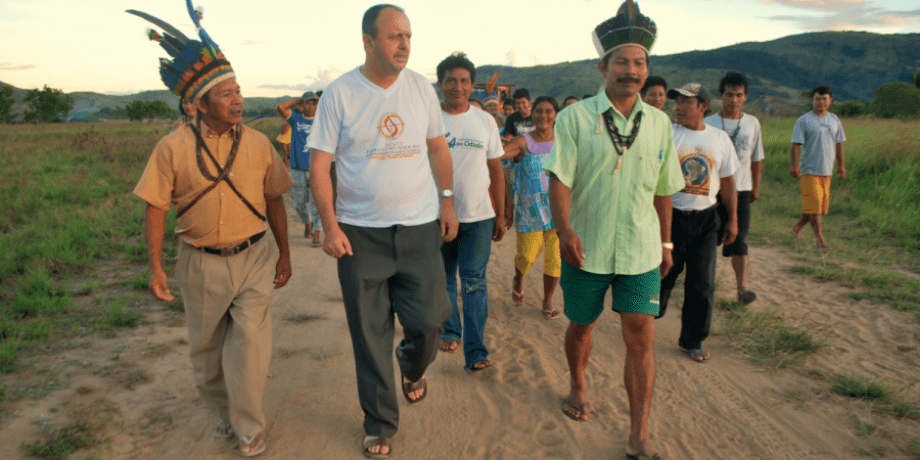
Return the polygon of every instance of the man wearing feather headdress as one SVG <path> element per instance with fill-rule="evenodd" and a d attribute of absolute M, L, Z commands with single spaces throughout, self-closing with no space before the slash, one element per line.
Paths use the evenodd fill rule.
<path fill-rule="evenodd" d="M 228 439 L 238 435 L 240 455 L 247 457 L 259 455 L 267 449 L 263 431 L 267 424 L 261 407 L 272 350 L 270 304 L 271 289 L 286 286 L 291 274 L 286 215 L 282 196 L 292 185 L 292 179 L 266 136 L 242 124 L 243 99 L 231 65 L 199 24 L 200 15 L 187 0 L 186 5 L 202 41 L 192 40 L 168 24 L 148 14 L 133 10 L 127 11 L 164 28 L 164 34 L 150 33 L 174 59 L 160 59 L 160 76 L 171 91 L 196 105 L 198 114 L 195 121 L 169 134 L 158 143 L 133 193 L 147 202 L 145 225 L 151 273 L 149 288 L 158 300 L 173 301 L 161 261 L 165 217 L 174 202 L 177 206 L 179 245 L 175 275 L 181 291 L 188 324 L 190 352 L 195 380 L 202 398 L 216 406 L 220 416 L 214 436 Z M 276 244 L 272 246 L 264 236 L 270 226 Z"/>
<path fill-rule="evenodd" d="M 655 378 L 654 339 L 660 280 L 672 265 L 670 250 L 671 195 L 683 187 L 683 179 L 672 142 L 671 123 L 665 114 L 644 104 L 637 96 L 648 74 L 648 54 L 658 31 L 653 21 L 639 13 L 638 6 L 629 0 L 621 6 L 616 16 L 600 24 L 592 33 L 600 58 L 597 66 L 605 81 L 601 92 L 560 112 L 555 125 L 555 145 L 543 167 L 550 176 L 550 204 L 564 261 L 560 283 L 563 290 L 566 315 L 571 321 L 565 336 L 565 350 L 570 370 L 571 390 L 562 405 L 563 414 L 577 421 L 587 421 L 591 414 L 585 373 L 592 344 L 592 331 L 603 308 L 603 301 L 608 288 L 612 290 L 612 309 L 619 313 L 626 350 L 624 377 L 630 412 L 630 433 L 625 451 L 627 460 L 651 460 L 660 458 L 650 446 L 648 426 Z"/>

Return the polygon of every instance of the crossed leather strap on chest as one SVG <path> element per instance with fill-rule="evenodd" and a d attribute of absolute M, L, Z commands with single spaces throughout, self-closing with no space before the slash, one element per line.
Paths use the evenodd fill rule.
<path fill-rule="evenodd" d="M 177 212 L 177 217 L 181 217 L 185 213 L 193 206 L 199 202 L 202 197 L 213 190 L 221 181 L 225 182 L 247 207 L 251 211 L 262 221 L 266 221 L 266 217 L 259 212 L 237 189 L 233 184 L 229 177 L 231 168 L 235 160 L 241 139 L 242 135 L 241 125 L 236 125 L 234 129 L 234 137 L 233 144 L 228 156 L 227 162 L 222 167 L 218 162 L 205 143 L 198 128 L 197 128 L 189 122 L 188 127 L 194 132 L 196 139 L 196 161 L 199 169 L 206 179 L 210 180 L 212 183 L 207 187 L 188 204 L 185 208 L 181 209 Z M 202 151 L 206 153 L 208 157 L 214 165 L 218 172 L 217 177 L 210 173 L 205 162 Z"/>

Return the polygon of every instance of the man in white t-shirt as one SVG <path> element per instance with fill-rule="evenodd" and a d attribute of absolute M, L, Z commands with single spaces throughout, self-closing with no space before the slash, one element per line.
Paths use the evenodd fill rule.
<path fill-rule="evenodd" d="M 689 83 L 680 88 L 668 91 L 668 98 L 676 100 L 675 110 L 674 141 L 685 182 L 685 188 L 672 196 L 673 212 L 671 234 L 673 245 L 673 267 L 661 281 L 660 306 L 659 318 L 665 315 L 669 298 L 678 276 L 686 264 L 685 294 L 682 308 L 679 346 L 684 353 L 696 362 L 709 362 L 710 354 L 702 348 L 702 342 L 709 336 L 714 298 L 717 238 L 720 221 L 717 211 L 716 195 L 720 194 L 729 214 L 724 233 L 724 244 L 731 244 L 737 235 L 736 198 L 734 175 L 740 167 L 730 138 L 724 131 L 705 124 L 704 120 L 711 98 L 709 93 L 700 83 Z"/>
<path fill-rule="evenodd" d="M 834 160 L 836 159 L 838 166 L 838 179 L 843 180 L 846 174 L 843 143 L 846 139 L 842 124 L 836 115 L 827 111 L 833 100 L 833 95 L 829 86 L 821 85 L 812 90 L 813 111 L 804 114 L 797 120 L 792 134 L 791 159 L 791 176 L 801 180 L 802 214 L 792 230 L 795 238 L 806 224 L 810 223 L 815 234 L 818 246 L 822 249 L 828 248 L 823 232 L 821 215 L 829 212 L 829 193 Z M 804 150 L 800 162 L 799 157 L 800 149 Z"/>
<path fill-rule="evenodd" d="M 436 356 L 444 324 L 450 316 L 440 245 L 455 238 L 458 222 L 454 211 L 452 164 L 437 94 L 424 76 L 405 68 L 410 50 L 411 26 L 401 8 L 391 5 L 376 5 L 366 10 L 362 23 L 362 38 L 366 56 L 365 64 L 341 76 L 328 86 L 320 101 L 308 145 L 312 149 L 311 185 L 325 231 L 324 252 L 338 259 L 338 273 L 354 350 L 360 403 L 365 415 L 364 455 L 377 457 L 391 454 L 391 439 L 397 430 L 399 410 L 397 398 L 399 387 L 409 404 L 420 403 L 428 394 L 424 372 Z M 396 350 L 402 385 L 394 385 L 393 359 L 394 313 L 403 327 L 404 337 Z M 335 157 L 338 193 L 334 208 L 330 164 Z"/>
<path fill-rule="evenodd" d="M 445 325 L 440 349 L 452 353 L 462 342 L 465 361 L 465 370 L 475 372 L 492 367 L 484 341 L 484 329 L 488 314 L 488 297 L 486 273 L 492 240 L 500 241 L 504 234 L 504 177 L 500 161 L 503 151 L 496 123 L 488 113 L 471 105 L 468 101 L 475 76 L 475 67 L 463 52 L 446 57 L 437 67 L 438 86 L 444 98 L 441 104 L 453 166 L 455 206 L 459 227 L 456 239 L 441 246 L 447 280 L 447 293 L 452 309 L 452 315 Z M 458 289 L 457 284 L 458 268 L 463 299 L 462 325 L 457 302 Z"/>
<path fill-rule="evenodd" d="M 719 82 L 719 95 L 722 100 L 722 112 L 705 117 L 704 123 L 725 131 L 731 139 L 741 167 L 734 176 L 737 195 L 737 209 L 738 233 L 734 243 L 723 245 L 722 256 L 730 258 L 736 278 L 737 299 L 746 304 L 756 300 L 756 293 L 746 288 L 748 268 L 748 249 L 746 238 L 750 225 L 750 205 L 759 198 L 762 164 L 764 153 L 760 124 L 757 117 L 742 112 L 742 108 L 747 96 L 748 82 L 746 76 L 738 72 L 728 71 Z M 720 200 L 718 210 L 723 227 L 728 221 L 727 207 Z"/>

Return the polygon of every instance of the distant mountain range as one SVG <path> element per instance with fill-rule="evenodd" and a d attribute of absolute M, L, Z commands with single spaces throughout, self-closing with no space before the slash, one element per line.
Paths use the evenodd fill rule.
<path fill-rule="evenodd" d="M 706 51 L 695 51 L 661 56 L 653 55 L 650 60 L 650 73 L 664 77 L 671 88 L 693 81 L 704 84 L 713 94 L 717 93 L 719 80 L 726 71 L 733 70 L 745 73 L 750 80 L 749 101 L 766 97 L 799 105 L 801 93 L 820 84 L 830 84 L 837 102 L 852 100 L 868 102 L 875 98 L 874 91 L 884 84 L 893 81 L 912 82 L 920 68 L 920 34 L 879 34 L 864 32 L 817 32 L 790 36 L 766 42 L 747 42 Z M 511 83 L 530 90 L 532 97 L 547 94 L 560 100 L 568 95 L 596 94 L 602 82 L 595 59 L 529 67 L 515 67 L 484 65 L 477 68 L 477 79 L 483 81 L 496 72 L 503 71 L 498 83 Z M 109 118 L 124 118 L 124 106 L 135 100 L 163 100 L 171 106 L 177 106 L 178 98 L 164 89 L 123 96 L 112 96 L 89 92 L 71 92 L 75 105 L 70 121 L 92 121 Z M 272 113 L 279 102 L 293 96 L 273 98 L 246 97 L 246 114 Z M 22 112 L 21 102 L 26 91 L 18 89 L 13 93 L 18 103 L 13 112 Z"/>

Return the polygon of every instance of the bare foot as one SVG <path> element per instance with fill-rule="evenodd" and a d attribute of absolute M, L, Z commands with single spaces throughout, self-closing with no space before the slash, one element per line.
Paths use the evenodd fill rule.
<path fill-rule="evenodd" d="M 441 351 L 448 352 L 452 352 L 457 349 L 459 345 L 457 340 L 451 339 L 442 339 L 439 347 Z"/>
<path fill-rule="evenodd" d="M 483 370 L 492 367 L 493 363 L 490 360 L 484 359 L 476 361 L 471 368 L 471 373 Z"/>
<path fill-rule="evenodd" d="M 523 277 L 521 276 L 515 275 L 513 279 L 512 294 L 512 299 L 515 304 L 520 306 L 524 305 L 525 301 L 524 293 L 523 288 Z"/>

